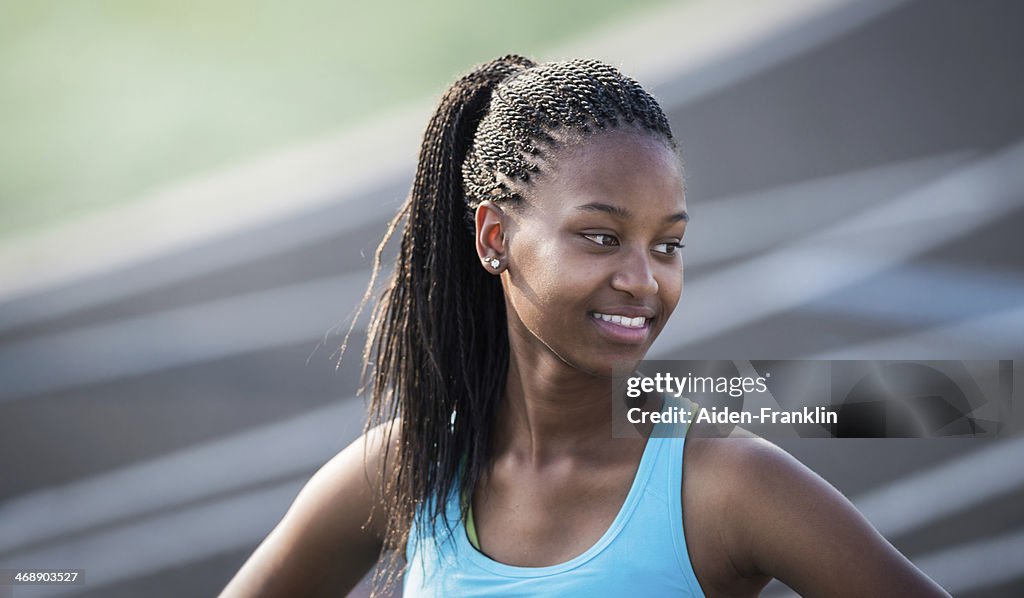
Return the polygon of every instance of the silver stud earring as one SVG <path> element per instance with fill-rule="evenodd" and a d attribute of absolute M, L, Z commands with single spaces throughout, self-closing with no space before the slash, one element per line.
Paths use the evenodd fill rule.
<path fill-rule="evenodd" d="M 497 269 L 500 265 L 500 260 L 496 258 L 492 258 L 489 263 L 490 263 L 490 265 L 493 269 Z"/>

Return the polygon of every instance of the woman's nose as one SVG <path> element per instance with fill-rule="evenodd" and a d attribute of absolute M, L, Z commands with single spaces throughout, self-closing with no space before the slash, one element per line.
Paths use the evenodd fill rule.
<path fill-rule="evenodd" d="M 618 269 L 612 279 L 613 288 L 626 292 L 635 297 L 644 297 L 651 296 L 657 293 L 659 289 L 659 285 L 655 275 L 652 262 L 654 258 L 646 248 L 642 250 L 630 251 L 626 257 L 620 264 Z"/>

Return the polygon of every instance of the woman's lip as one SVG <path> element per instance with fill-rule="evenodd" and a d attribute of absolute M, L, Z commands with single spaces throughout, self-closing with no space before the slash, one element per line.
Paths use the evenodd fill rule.
<path fill-rule="evenodd" d="M 652 319 L 646 319 L 643 326 L 639 328 L 631 328 L 590 316 L 589 318 L 605 336 L 617 342 L 627 344 L 641 344 L 647 340 L 651 329 Z"/>

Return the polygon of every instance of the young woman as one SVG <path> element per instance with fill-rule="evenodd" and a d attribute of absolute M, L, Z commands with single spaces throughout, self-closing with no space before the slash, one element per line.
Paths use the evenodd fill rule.
<path fill-rule="evenodd" d="M 777 447 L 756 437 L 718 438 L 682 433 L 633 438 L 612 437 L 612 368 L 639 363 L 675 308 L 683 288 L 682 242 L 688 221 L 681 164 L 667 119 L 654 99 L 634 81 L 604 63 L 584 60 L 539 64 L 515 55 L 481 65 L 449 88 L 426 130 L 412 192 L 388 233 L 404 226 L 394 274 L 375 309 L 366 354 L 372 416 L 368 431 L 315 474 L 287 514 L 226 588 L 224 596 L 335 596 L 350 590 L 383 555 L 395 581 L 407 556 L 404 587 L 407 596 L 574 596 L 755 596 L 772 577 L 807 596 L 930 596 L 947 595 L 880 536 L 839 492 Z"/>

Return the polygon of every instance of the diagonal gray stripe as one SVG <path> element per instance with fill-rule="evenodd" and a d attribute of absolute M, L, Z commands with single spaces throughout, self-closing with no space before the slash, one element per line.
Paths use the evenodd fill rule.
<path fill-rule="evenodd" d="M 62 332 L 0 347 L 0 401 L 176 367 L 211 361 L 233 355 L 315 339 L 342 325 L 353 314 L 344 312 L 339 306 L 354 310 L 369 281 L 369 272 L 359 272 L 351 275 L 318 280 L 297 285 L 210 302 L 149 315 Z"/>
<path fill-rule="evenodd" d="M 365 418 L 363 400 L 350 398 L 328 407 L 319 408 L 285 421 L 260 427 L 218 440 L 190 447 L 147 461 L 93 476 L 58 487 L 43 489 L 0 503 L 0 554 L 16 551 L 21 546 L 144 515 L 289 475 L 304 475 L 321 464 L 358 436 Z M 258 454 L 260 467 L 254 467 L 252 461 Z"/>

